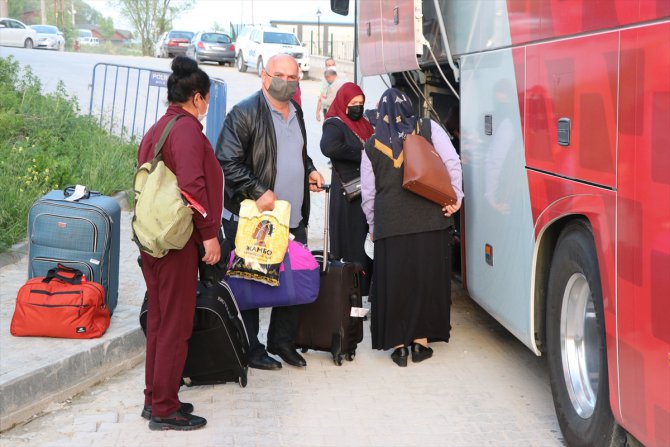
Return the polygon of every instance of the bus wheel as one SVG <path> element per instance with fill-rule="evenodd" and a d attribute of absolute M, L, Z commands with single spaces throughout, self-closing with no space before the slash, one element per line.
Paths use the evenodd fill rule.
<path fill-rule="evenodd" d="M 601 285 L 593 236 L 587 224 L 582 221 L 575 221 L 564 228 L 559 239 L 553 256 L 549 279 L 547 311 L 546 317 L 548 360 L 552 393 L 558 421 L 567 443 L 571 447 L 581 446 L 610 447 L 623 445 L 623 432 L 613 418 L 609 401 L 607 358 Z"/>

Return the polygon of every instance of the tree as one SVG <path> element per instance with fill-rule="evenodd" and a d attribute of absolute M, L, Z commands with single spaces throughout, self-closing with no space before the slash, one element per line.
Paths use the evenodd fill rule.
<path fill-rule="evenodd" d="M 98 29 L 105 40 L 110 41 L 113 37 L 116 31 L 113 21 L 111 17 L 104 17 L 98 20 Z"/>
<path fill-rule="evenodd" d="M 172 20 L 182 13 L 193 7 L 195 0 L 113 0 L 113 3 L 118 6 L 121 13 L 133 26 L 141 41 L 141 46 L 143 55 L 151 55 L 153 52 L 153 46 L 158 37 L 170 28 L 172 24 Z"/>
<path fill-rule="evenodd" d="M 96 24 L 100 25 L 100 20 L 104 18 L 101 13 L 83 0 L 75 0 L 74 2 L 77 13 L 75 17 L 75 21 L 76 25 L 92 25 Z"/>

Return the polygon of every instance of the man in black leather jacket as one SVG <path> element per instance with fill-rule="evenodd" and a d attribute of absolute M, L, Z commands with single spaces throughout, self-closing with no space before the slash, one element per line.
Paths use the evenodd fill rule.
<path fill-rule="evenodd" d="M 276 199 L 288 200 L 292 205 L 291 232 L 299 242 L 307 243 L 307 226 L 310 212 L 309 191 L 319 191 L 324 181 L 307 154 L 306 133 L 302 110 L 299 105 L 291 100 L 298 83 L 299 67 L 290 55 L 279 55 L 271 58 L 262 74 L 262 89 L 235 105 L 227 115 L 216 146 L 216 155 L 224 171 L 225 185 L 225 207 L 223 225 L 227 238 L 234 241 L 237 230 L 237 220 L 241 201 L 247 199 L 255 200 L 260 211 L 272 210 Z M 295 351 L 294 341 L 297 335 L 301 306 L 273 307 L 268 336 L 268 351 L 279 356 L 287 363 L 294 366 L 306 366 L 305 359 Z M 257 309 L 242 312 L 250 343 L 249 367 L 270 370 L 280 369 L 282 364 L 269 356 L 264 347 L 258 340 L 259 313 Z"/>

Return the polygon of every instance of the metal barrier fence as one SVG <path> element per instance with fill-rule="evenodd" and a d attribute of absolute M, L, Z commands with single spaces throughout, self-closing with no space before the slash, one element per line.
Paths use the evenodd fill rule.
<path fill-rule="evenodd" d="M 306 45 L 310 50 L 310 54 L 320 56 L 331 57 L 337 60 L 350 61 L 354 61 L 354 50 L 355 46 L 353 41 L 339 41 L 330 39 L 326 45 L 321 45 L 320 49 L 317 40 L 307 40 Z"/>
<path fill-rule="evenodd" d="M 141 137 L 164 113 L 167 108 L 167 80 L 170 74 L 169 72 L 116 64 L 98 63 L 93 68 L 89 109 L 89 115 L 96 117 L 100 126 L 119 136 L 132 138 L 136 136 Z M 210 104 L 205 129 L 206 134 L 214 146 L 226 114 L 227 85 L 224 80 L 213 78 L 210 94 Z"/>

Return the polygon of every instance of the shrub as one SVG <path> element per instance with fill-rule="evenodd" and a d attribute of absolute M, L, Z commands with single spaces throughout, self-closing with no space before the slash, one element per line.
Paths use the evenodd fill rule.
<path fill-rule="evenodd" d="M 76 98 L 68 94 L 63 84 L 59 83 L 55 93 L 43 93 L 40 81 L 28 67 L 23 68 L 11 57 L 0 59 L 0 253 L 25 237 L 28 210 L 34 201 L 49 190 L 62 188 L 67 185 L 82 184 L 108 195 L 131 189 L 133 176 L 136 168 L 136 145 L 109 134 L 99 126 L 93 118 L 80 115 Z"/>

